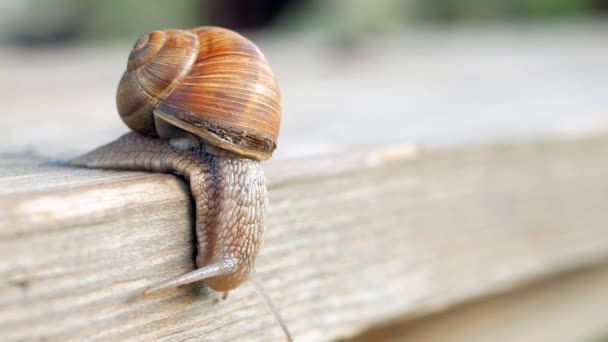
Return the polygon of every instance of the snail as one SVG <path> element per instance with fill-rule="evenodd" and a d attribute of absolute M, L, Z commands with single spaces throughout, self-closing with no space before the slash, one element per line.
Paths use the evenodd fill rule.
<path fill-rule="evenodd" d="M 128 59 L 127 68 L 120 81 L 116 95 L 117 108 L 122 120 L 133 131 L 108 144 L 71 161 L 72 165 L 93 168 L 135 170 L 164 173 L 177 173 L 188 181 L 195 204 L 195 222 L 197 245 L 196 270 L 147 288 L 144 294 L 204 280 L 211 290 L 227 293 L 249 279 L 272 312 L 289 340 L 291 336 L 279 314 L 261 285 L 254 270 L 254 263 L 262 242 L 267 204 L 267 191 L 260 161 L 268 159 L 275 150 L 281 115 L 281 98 L 278 84 L 265 57 L 255 44 L 233 31 L 216 27 L 200 27 L 188 30 L 171 30 L 155 31 L 142 35 L 135 43 Z"/>

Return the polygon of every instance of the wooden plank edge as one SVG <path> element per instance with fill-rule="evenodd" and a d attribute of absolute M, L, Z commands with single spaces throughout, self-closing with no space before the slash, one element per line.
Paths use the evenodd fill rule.
<path fill-rule="evenodd" d="M 298 300 L 303 300 L 301 293 L 297 291 L 297 286 L 293 282 L 293 277 L 288 276 L 290 267 L 289 264 L 285 264 L 285 257 L 281 258 L 276 258 L 277 254 L 281 254 L 298 251 L 305 247 L 307 243 L 314 243 L 314 240 L 308 241 L 304 239 L 299 244 L 289 245 L 289 232 L 294 232 L 299 236 L 303 237 L 307 235 L 302 235 L 302 229 L 307 227 L 291 228 L 289 224 L 300 220 L 297 215 L 290 214 L 289 206 L 295 202 L 301 200 L 298 198 L 294 198 L 292 194 L 287 193 L 292 187 L 297 190 L 302 190 L 297 187 L 303 186 L 301 177 L 298 181 L 284 181 L 281 186 L 276 186 L 271 192 L 271 196 L 275 193 L 278 215 L 284 214 L 287 219 L 283 222 L 280 217 L 271 218 L 271 223 L 269 231 L 269 236 L 267 245 L 260 256 L 260 260 L 264 266 L 259 267 L 263 277 L 270 276 L 271 279 L 269 289 L 276 290 L 282 285 L 276 283 L 278 278 L 283 278 L 289 285 L 285 293 L 281 293 L 279 297 L 280 302 L 289 302 L 292 300 L 285 300 L 286 296 L 290 293 Z M 496 282 L 503 284 L 503 288 L 512 288 L 520 285 L 540 274 L 543 267 L 550 266 L 550 269 L 546 270 L 547 274 L 570 268 L 575 268 L 593 261 L 603 255 L 601 252 L 606 247 L 600 243 L 604 242 L 600 238 L 598 244 L 589 247 L 589 251 L 577 252 L 575 251 L 573 255 L 577 255 L 577 259 L 573 259 L 566 254 L 557 254 L 551 257 L 554 259 L 536 264 L 533 266 L 529 266 L 518 273 L 505 278 L 498 275 L 498 280 L 494 279 L 494 284 L 490 281 L 488 286 L 484 288 L 482 293 L 464 289 L 459 293 L 449 295 L 441 301 L 434 303 L 427 298 L 426 300 L 420 300 L 429 294 L 413 293 L 411 295 L 414 301 L 410 306 L 396 308 L 394 307 L 386 309 L 382 315 L 378 315 L 378 319 L 385 319 L 398 314 L 411 316 L 448 307 L 458 301 L 485 295 L 501 289 L 496 284 Z M 453 171 L 458 171 L 459 164 L 464 163 L 466 167 L 466 160 L 461 162 L 461 158 L 466 159 L 469 154 L 473 154 L 473 163 L 475 163 L 476 154 L 496 154 L 497 156 L 495 161 L 500 162 L 500 155 L 511 153 L 515 150 L 520 159 L 524 160 L 528 157 L 525 156 L 528 150 L 532 151 L 532 157 L 542 157 L 543 153 L 555 154 L 560 153 L 564 155 L 556 159 L 557 166 L 563 162 L 576 161 L 577 155 L 575 154 L 585 150 L 591 147 L 596 149 L 590 153 L 592 158 L 581 159 L 589 163 L 593 163 L 598 156 L 605 152 L 605 139 L 596 140 L 592 139 L 590 140 L 574 141 L 564 142 L 535 144 L 531 147 L 529 143 L 519 146 L 488 147 L 475 149 L 471 153 L 471 149 L 467 149 L 455 151 L 451 151 L 448 153 L 436 153 L 424 154 L 421 163 L 435 163 L 435 159 L 442 157 L 449 159 L 445 164 L 449 166 L 457 168 Z M 303 323 L 291 320 L 292 325 L 294 325 L 300 333 L 300 336 L 307 336 L 311 339 L 321 340 L 334 338 L 334 337 L 351 335 L 362 329 L 366 328 L 366 324 L 372 324 L 375 322 L 369 319 L 366 323 L 359 321 L 355 321 L 353 326 L 347 329 L 337 323 L 337 329 L 331 330 L 332 332 L 325 335 L 319 335 L 319 331 L 323 331 L 323 326 L 312 329 L 310 323 Z M 168 196 L 167 201 L 172 203 L 177 207 L 187 207 L 188 198 L 182 183 L 178 181 L 173 177 L 161 176 L 157 176 L 169 181 L 165 182 L 160 182 L 156 179 L 150 182 L 147 186 L 151 184 L 156 184 L 157 188 L 153 191 L 154 193 L 165 194 Z M 388 158 L 387 164 L 383 161 L 379 164 L 370 163 L 365 165 L 371 165 L 375 167 L 370 168 L 364 167 L 360 168 L 348 169 L 351 173 L 355 174 L 354 180 L 360 180 L 361 177 L 365 178 L 367 174 L 379 174 L 383 175 L 384 171 L 390 171 L 393 177 L 400 172 L 411 168 L 415 169 L 416 165 L 399 163 L 399 161 L 408 161 L 408 158 L 397 158 L 397 162 L 393 162 L 393 158 Z M 179 265 L 175 271 L 182 271 L 191 267 L 191 256 L 188 252 L 184 253 L 176 252 L 180 255 L 176 258 L 167 258 L 161 268 L 152 269 L 149 271 L 157 271 L 158 277 L 167 276 L 167 267 Z M 90 217 L 90 213 L 86 212 L 80 212 L 64 219 L 67 221 L 58 220 L 57 229 L 61 229 L 66 222 L 73 222 L 64 228 L 76 229 L 76 230 L 90 226 L 102 226 L 107 223 L 102 216 L 102 219 L 87 221 L 70 221 L 76 218 L 85 218 Z M 250 291 L 245 291 L 243 295 L 237 295 L 237 304 L 246 306 L 243 312 L 247 313 L 246 317 L 250 317 L 245 321 L 250 325 L 252 317 L 260 315 L 264 316 L 262 309 L 255 305 L 251 306 L 251 300 L 255 303 L 255 299 L 248 298 L 252 295 Z M 115 198 L 121 198 L 126 195 L 128 197 L 132 190 L 138 191 L 140 190 L 149 192 L 149 189 L 130 189 L 123 187 L 126 185 L 119 182 L 115 184 L 110 184 L 112 188 L 113 192 L 107 193 L 98 193 L 94 186 L 89 190 L 96 194 L 90 197 L 92 199 L 108 196 Z M 342 181 L 343 173 L 332 174 L 330 171 L 323 176 L 317 176 L 316 180 L 320 180 L 325 185 Z M 128 212 L 133 210 L 133 207 L 127 207 L 134 202 L 127 202 L 111 208 L 109 215 L 104 218 L 110 217 L 118 213 L 131 214 Z M 213 306 L 209 300 L 203 301 L 202 307 L 195 304 L 185 311 L 190 312 L 195 307 L 199 309 L 203 308 L 205 312 L 210 313 L 218 311 L 217 306 Z M 317 239 L 322 238 L 326 234 L 332 234 L 331 230 L 326 231 L 323 229 L 319 230 L 319 227 L 312 226 L 313 230 L 309 234 L 311 239 Z M 315 299 L 319 301 L 310 308 L 313 313 L 317 306 L 322 307 L 327 304 L 333 310 L 340 310 L 332 306 L 331 301 L 327 303 L 323 302 L 331 298 L 319 297 L 313 297 L 308 299 Z M 76 191 L 70 194 L 60 193 L 54 195 L 58 195 L 46 203 L 60 201 L 68 197 L 76 196 L 77 200 L 81 196 L 80 191 Z M 300 281 L 307 281 L 310 283 L 302 283 L 302 287 L 311 286 L 313 287 L 306 289 L 306 293 L 315 288 L 314 283 L 321 279 L 316 277 L 308 278 L 296 278 Z M 121 293 L 128 289 L 131 291 L 135 288 L 140 287 L 150 281 L 143 278 L 134 283 L 129 283 L 127 287 L 122 289 Z M 180 235 L 186 237 L 182 239 L 187 244 L 189 229 L 180 228 L 179 230 L 171 232 L 168 236 Z M 11 239 L 28 238 L 35 238 L 30 236 L 27 231 L 20 234 L 9 237 L 5 236 L 0 238 L 9 243 Z M 225 306 L 220 311 L 227 313 L 235 314 L 235 305 L 234 302 L 230 304 L 221 303 Z M 124 298 L 124 294 L 117 298 L 108 297 L 117 309 L 122 307 L 125 303 L 118 299 Z M 184 298 L 174 292 L 170 295 L 167 295 L 171 301 L 183 302 Z M 348 240 L 353 238 L 344 230 L 337 230 L 335 234 L 340 234 L 339 236 Z M 322 254 L 332 252 L 331 246 L 325 240 L 323 246 L 326 249 L 317 252 Z M 266 327 L 266 328 L 274 326 L 271 320 L 265 319 L 257 328 Z M 155 201 L 159 198 L 149 197 L 144 197 L 150 201 L 140 204 L 153 207 Z M 22 281 L 25 283 L 34 283 L 37 281 L 27 282 L 29 274 L 22 274 L 17 282 Z M 159 246 L 155 246 L 150 252 L 152 254 L 162 251 L 167 254 L 167 249 L 163 249 Z M 358 277 L 349 279 L 347 274 L 339 274 L 344 278 L 340 281 L 345 282 L 353 281 L 355 279 L 363 280 Z M 414 173 L 407 173 L 406 178 L 424 177 L 424 173 L 420 174 Z M 349 287 L 341 289 L 348 292 L 342 294 L 348 297 L 349 291 L 361 291 L 362 289 L 356 289 Z M 339 227 L 339 222 L 324 225 L 327 229 Z M 294 308 L 286 311 L 290 312 L 289 317 L 303 317 L 296 314 L 299 311 L 292 312 Z M 342 325 L 347 324 L 352 319 L 347 316 L 341 318 Z M 187 221 L 189 217 L 187 211 L 182 210 L 180 215 L 183 216 L 183 220 Z M 318 217 L 306 219 L 310 225 L 311 220 L 315 221 L 327 216 L 322 215 Z M 193 330 L 193 336 L 200 336 L 201 330 L 204 326 L 198 330 Z M 130 336 L 136 340 L 137 333 L 131 332 L 132 335 L 115 335 L 118 336 Z M 415 185 L 412 187 L 403 187 L 415 191 L 411 194 L 416 194 L 417 189 Z M 243 331 L 257 331 L 255 327 L 248 327 Z M 90 240 L 88 247 L 94 247 L 97 242 Z M 428 205 L 432 205 L 431 197 L 424 199 Z M 7 265 L 0 263 L 0 271 L 4 269 L 6 271 Z M 285 230 L 277 229 L 279 225 L 284 226 L 290 229 Z M 141 232 L 147 234 L 157 233 L 155 230 Z M 241 326 L 238 319 L 229 326 L 236 325 Z M 136 308 L 141 311 L 145 311 L 146 305 L 139 303 L 145 306 Z M 485 158 L 490 158 L 487 160 L 493 160 L 491 156 L 486 156 L 481 159 L 482 162 Z M 604 170 L 605 165 L 601 163 L 599 171 Z M 565 172 L 570 176 L 572 171 L 566 168 Z M 63 207 L 59 212 L 64 212 L 70 208 Z M 29 222 L 34 226 L 42 227 L 35 222 Z M 142 218 L 135 215 L 133 222 Z M 134 197 L 137 204 L 142 198 Z M 116 253 L 120 251 L 120 245 L 115 249 Z M 414 158 L 413 163 L 418 163 L 418 158 Z M 85 201 L 74 201 L 78 203 L 88 203 Z M 158 235 L 162 237 L 167 236 L 167 233 Z M 368 158 L 358 159 L 358 161 L 364 160 L 368 161 Z M 17 254 L 17 257 L 25 256 L 25 254 Z M 25 250 L 17 250 L 23 253 L 28 252 Z M 177 250 L 171 249 L 168 250 L 172 253 Z M 143 186 L 141 183 L 132 186 Z M 127 206 L 126 210 L 120 211 L 125 206 Z M 568 260 L 572 260 L 572 263 L 568 265 Z M 159 274 L 158 271 L 163 270 L 163 274 Z M 41 194 L 41 196 L 48 196 L 49 194 Z M 311 252 L 313 256 L 316 251 L 313 250 Z M 307 204 L 305 203 L 299 203 L 300 206 Z M 2 303 L 2 296 L 0 296 L 0 303 Z M 16 279 L 11 279 L 9 276 L 9 282 Z M 53 298 L 46 296 L 47 300 Z M 551 185 L 559 185 L 557 182 Z M 317 205 L 323 206 L 323 202 Z M 281 245 L 287 244 L 287 248 Z M 383 255 L 379 255 L 381 261 Z M 349 295 L 357 295 L 353 292 Z M 358 294 L 364 296 L 364 292 Z M 192 299 L 192 295 L 186 297 Z M 120 333 L 120 329 L 114 333 Z M 142 336 L 154 336 L 145 334 Z M 180 223 L 178 219 L 174 222 Z M 9 227 L 14 229 L 15 225 Z M 170 246 L 173 248 L 181 246 Z M 440 161 L 439 166 L 444 162 Z M 176 296 L 182 299 L 175 299 Z M 138 331 L 145 332 L 145 329 Z M 121 305 L 116 303 L 121 301 Z M 105 335 L 95 335 L 99 337 Z M 11 255 L 14 259 L 15 254 Z M 399 304 L 403 305 L 402 300 Z M 290 179 L 299 179 L 297 177 Z M 561 178 L 555 178 L 557 181 Z M 174 210 L 168 210 L 169 213 Z M 310 267 L 311 266 L 309 265 L 303 268 Z M 103 245 L 102 241 L 99 246 Z M 327 166 L 331 166 L 330 162 Z M 411 276 L 415 276 L 414 272 Z M 225 317 L 223 319 L 231 319 Z M 326 168 L 331 170 L 331 167 Z M 370 239 L 370 236 L 365 237 Z M 148 310 L 151 307 L 147 306 Z M 416 280 L 414 278 L 409 280 Z M 0 332 L 2 330 L 0 325 Z M 544 164 L 538 164 L 541 166 Z M 592 229 L 590 232 L 594 232 Z M 372 262 L 370 265 L 374 265 Z M 317 290 L 323 290 L 318 288 Z M 27 301 L 27 295 L 25 299 Z M 214 329 L 218 329 L 216 326 Z M 385 179 L 390 180 L 390 178 Z M 346 188 L 341 189 L 346 190 Z"/>

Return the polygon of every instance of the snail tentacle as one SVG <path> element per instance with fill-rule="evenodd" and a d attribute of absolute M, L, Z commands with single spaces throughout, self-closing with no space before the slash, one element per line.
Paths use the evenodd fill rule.
<path fill-rule="evenodd" d="M 188 273 L 172 278 L 166 280 L 151 286 L 142 292 L 143 295 L 148 295 L 163 290 L 189 284 L 211 278 L 211 277 L 228 275 L 234 271 L 235 262 L 228 260 L 221 260 L 219 262 L 200 268 Z"/>

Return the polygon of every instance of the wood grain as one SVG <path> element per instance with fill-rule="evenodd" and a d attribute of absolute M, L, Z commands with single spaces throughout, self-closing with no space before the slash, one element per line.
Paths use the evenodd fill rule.
<path fill-rule="evenodd" d="M 608 189 L 605 176 L 608 172 L 608 136 L 502 145 L 432 150 L 409 146 L 366 149 L 316 159 L 270 162 L 264 166 L 269 178 L 271 208 L 265 244 L 257 262 L 258 271 L 297 340 L 323 341 L 352 336 L 387 320 L 414 317 L 444 310 L 461 302 L 509 290 L 545 276 L 586 265 L 608 257 L 608 237 L 606 233 Z M 190 270 L 194 267 L 190 201 L 185 184 L 175 176 L 76 169 L 31 157 L 3 155 L 0 165 L 0 335 L 5 340 L 163 340 L 258 340 L 281 339 L 281 331 L 248 285 L 230 293 L 227 301 L 220 301 L 202 285 L 171 290 L 145 298 L 134 297 L 146 285 Z"/>
<path fill-rule="evenodd" d="M 461 305 L 447 311 L 413 320 L 398 322 L 365 333 L 353 339 L 352 342 L 378 341 L 455 342 L 510 341 L 544 341 L 561 342 L 584 341 L 608 341 L 608 324 L 606 286 L 608 282 L 608 263 L 604 262 L 599 264 L 569 272 L 537 282 L 511 292 Z"/>

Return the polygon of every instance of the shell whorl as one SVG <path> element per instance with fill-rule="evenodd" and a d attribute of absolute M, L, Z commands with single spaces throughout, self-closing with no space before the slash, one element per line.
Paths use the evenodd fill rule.
<path fill-rule="evenodd" d="M 276 146 L 281 114 L 281 100 L 278 85 L 265 57 L 253 43 L 235 32 L 215 27 L 202 27 L 189 30 L 174 30 L 154 31 L 140 37 L 134 45 L 127 64 L 127 69 L 120 82 L 117 93 L 117 107 L 123 121 L 133 130 L 145 136 L 157 137 L 160 133 L 155 124 L 155 118 L 192 133 L 214 145 L 250 158 L 262 160 L 269 158 Z"/>
<path fill-rule="evenodd" d="M 128 59 L 127 68 L 120 81 L 117 92 L 117 108 L 122 119 L 131 129 L 143 135 L 154 137 L 158 136 L 155 128 L 153 111 L 175 88 L 191 68 L 198 53 L 198 40 L 197 36 L 187 31 L 169 30 L 165 31 L 154 31 L 140 37 L 133 47 Z"/>

